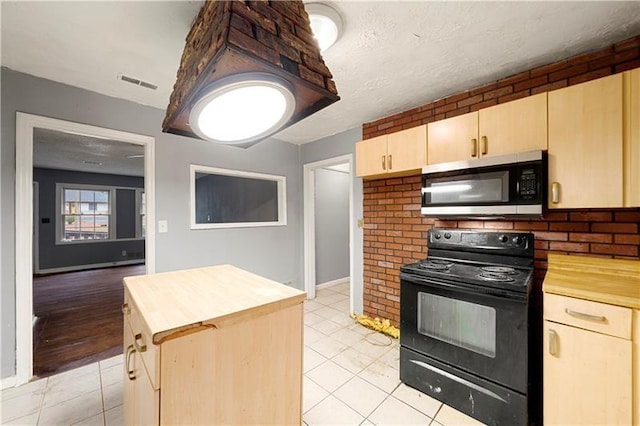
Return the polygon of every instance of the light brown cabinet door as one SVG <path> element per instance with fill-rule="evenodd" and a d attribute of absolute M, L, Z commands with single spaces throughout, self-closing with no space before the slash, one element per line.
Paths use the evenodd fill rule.
<path fill-rule="evenodd" d="M 387 169 L 389 173 L 404 171 L 415 169 L 421 169 L 426 163 L 427 137 L 426 124 L 387 135 Z"/>
<path fill-rule="evenodd" d="M 623 206 L 623 74 L 617 74 L 548 93 L 549 123 L 549 208 L 606 208 Z"/>
<path fill-rule="evenodd" d="M 488 156 L 508 154 L 536 150 L 547 150 L 547 92 L 479 110 L 479 143 L 481 156 Z"/>
<path fill-rule="evenodd" d="M 129 372 L 135 371 L 136 353 L 134 347 L 134 338 L 127 321 L 125 318 L 124 325 L 124 338 L 123 351 L 124 355 L 123 372 L 123 390 L 124 412 L 124 425 L 131 425 L 135 424 L 135 381 L 129 378 Z"/>
<path fill-rule="evenodd" d="M 388 168 L 386 154 L 387 156 L 387 135 L 383 135 L 381 136 L 357 142 L 355 151 L 356 155 L 356 176 L 366 176 L 386 173 Z"/>
<path fill-rule="evenodd" d="M 135 382 L 135 389 L 134 393 L 135 403 L 135 425 L 142 425 L 146 426 L 159 425 L 160 407 L 159 395 L 160 391 L 155 391 L 144 367 L 142 367 L 136 370 L 137 376 Z M 141 357 L 138 364 L 142 365 Z"/>
<path fill-rule="evenodd" d="M 632 418 L 632 396 L 631 341 L 544 320 L 544 393 L 544 425 L 630 425 Z"/>
<path fill-rule="evenodd" d="M 433 164 L 477 158 L 479 154 L 478 145 L 478 112 L 470 113 L 430 123 L 427 126 L 427 164 Z"/>
<path fill-rule="evenodd" d="M 124 418 L 124 425 L 158 425 L 160 410 L 159 391 L 154 389 L 144 366 L 141 354 L 135 350 L 134 341 L 134 337 L 127 320 L 124 320 L 124 377 L 123 382 Z"/>
<path fill-rule="evenodd" d="M 625 87 L 624 100 L 625 108 L 624 163 L 625 177 L 624 175 L 625 207 L 636 207 L 640 206 L 640 68 L 627 72 L 623 75 Z"/>

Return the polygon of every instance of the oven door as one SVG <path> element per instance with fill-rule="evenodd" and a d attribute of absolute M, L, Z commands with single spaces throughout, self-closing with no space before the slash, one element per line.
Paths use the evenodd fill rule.
<path fill-rule="evenodd" d="M 401 273 L 401 327 L 400 339 L 401 345 L 415 351 L 522 393 L 527 394 L 527 351 L 528 339 L 527 294 L 509 293 L 496 289 L 489 289 L 442 282 L 432 278 L 427 278 Z"/>

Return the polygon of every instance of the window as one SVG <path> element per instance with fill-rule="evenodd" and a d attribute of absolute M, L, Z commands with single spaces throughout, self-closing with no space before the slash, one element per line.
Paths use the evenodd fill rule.
<path fill-rule="evenodd" d="M 199 229 L 240 227 L 273 226 L 286 225 L 286 180 L 285 176 L 279 176 L 191 165 L 191 229 Z"/>
<path fill-rule="evenodd" d="M 137 236 L 141 238 L 145 238 L 146 234 L 146 198 L 144 190 L 137 190 L 138 214 L 139 215 L 138 228 Z"/>
<path fill-rule="evenodd" d="M 146 216 L 146 204 L 144 188 L 121 187 L 67 183 L 56 183 L 56 244 L 70 244 L 86 242 L 91 242 L 132 240 L 145 238 Z"/>
<path fill-rule="evenodd" d="M 111 214 L 113 195 L 111 189 L 100 189 L 83 186 L 74 187 L 70 186 L 63 186 L 61 190 L 61 236 L 59 240 L 63 242 L 68 242 L 80 240 L 107 240 L 112 238 Z"/>

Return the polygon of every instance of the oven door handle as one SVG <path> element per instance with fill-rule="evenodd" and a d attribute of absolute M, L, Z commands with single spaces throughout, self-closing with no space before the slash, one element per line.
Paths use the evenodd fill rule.
<path fill-rule="evenodd" d="M 460 292 L 476 296 L 480 295 L 483 296 L 526 302 L 527 298 L 527 293 L 520 293 L 504 291 L 499 289 L 475 286 L 468 286 L 461 284 L 448 283 L 434 278 L 427 278 L 409 274 L 401 273 L 400 276 L 401 279 L 414 284 L 427 286 L 433 288 L 443 288 Z"/>

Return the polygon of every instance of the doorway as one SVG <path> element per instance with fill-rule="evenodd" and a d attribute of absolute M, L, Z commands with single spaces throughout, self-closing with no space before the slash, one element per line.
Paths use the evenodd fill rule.
<path fill-rule="evenodd" d="M 354 302 L 356 297 L 354 289 L 354 217 L 354 197 L 353 193 L 354 171 L 352 154 L 306 164 L 304 166 L 304 281 L 308 299 L 314 299 L 316 295 L 317 275 L 318 271 L 316 262 L 317 256 L 317 239 L 316 232 L 317 220 L 316 216 L 317 176 L 329 168 L 344 167 L 343 171 L 348 177 L 348 255 L 349 297 L 350 313 L 354 313 Z M 329 284 L 339 284 L 344 277 L 334 277 L 333 282 L 329 279 Z"/>
<path fill-rule="evenodd" d="M 155 138 L 136 134 L 17 112 L 16 117 L 16 225 L 15 251 L 16 265 L 16 381 L 18 385 L 29 381 L 33 375 L 33 321 L 34 317 L 33 302 L 33 269 L 34 225 L 33 179 L 34 153 L 34 133 L 39 129 L 43 129 L 94 138 L 141 146 L 144 153 L 144 189 L 146 201 L 146 211 L 144 216 L 145 230 L 144 248 L 146 260 L 146 273 L 155 272 L 155 224 L 154 149 Z M 95 235 L 99 230 L 93 230 Z"/>

